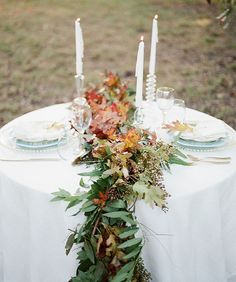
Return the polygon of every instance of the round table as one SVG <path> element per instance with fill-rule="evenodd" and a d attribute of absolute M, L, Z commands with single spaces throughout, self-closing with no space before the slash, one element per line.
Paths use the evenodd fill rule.
<path fill-rule="evenodd" d="M 146 266 L 152 274 L 153 281 L 170 282 L 228 282 L 236 281 L 236 203 L 236 145 L 217 152 L 192 153 L 196 156 L 206 155 L 231 156 L 231 164 L 217 165 L 202 163 L 189 167 L 173 165 L 170 172 L 164 172 L 166 189 L 171 195 L 169 202 L 169 210 L 166 214 L 158 208 L 152 208 L 141 202 L 137 203 L 136 214 L 145 238 L 145 245 L 142 253 Z M 79 178 L 78 173 L 84 167 L 74 167 L 68 162 L 59 159 L 54 161 L 0 161 L 0 282 L 65 282 L 75 274 L 76 264 L 76 252 L 74 251 L 67 257 L 64 250 L 65 241 L 69 233 L 68 229 L 83 221 L 83 216 L 71 217 L 71 212 L 65 213 L 65 204 L 60 202 L 51 203 L 52 193 L 62 188 L 74 193 L 79 187 Z M 60 104 L 41 109 L 21 116 L 3 127 L 0 132 L 24 120 L 61 120 L 67 117 L 69 113 L 68 105 Z M 204 120 L 212 117 L 194 110 L 187 109 L 187 120 Z M 0 158 L 4 159 L 8 155 L 16 157 L 16 153 L 9 152 L 0 144 Z M 57 156 L 57 152 L 52 152 L 46 157 Z"/>

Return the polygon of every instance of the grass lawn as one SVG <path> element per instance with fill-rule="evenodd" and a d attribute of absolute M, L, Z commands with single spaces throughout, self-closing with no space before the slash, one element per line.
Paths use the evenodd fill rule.
<path fill-rule="evenodd" d="M 214 6 L 209 7 L 204 0 L 94 0 L 0 0 L 0 126 L 17 116 L 29 111 L 51 104 L 70 101 L 75 95 L 74 75 L 75 71 L 74 20 L 80 16 L 84 35 L 85 48 L 84 71 L 87 83 L 98 81 L 105 69 L 119 72 L 121 76 L 134 85 L 134 72 L 139 36 L 144 34 L 146 46 L 145 55 L 145 70 L 147 73 L 148 67 L 152 16 L 157 12 L 159 16 L 158 71 L 158 86 L 171 86 L 175 88 L 179 98 L 184 98 L 188 106 L 211 114 L 224 120 L 236 129 L 236 20 L 225 32 L 214 18 L 221 12 Z"/>

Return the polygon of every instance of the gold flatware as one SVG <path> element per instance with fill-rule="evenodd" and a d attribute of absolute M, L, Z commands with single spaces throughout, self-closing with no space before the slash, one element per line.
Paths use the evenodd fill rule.
<path fill-rule="evenodd" d="M 215 156 L 201 157 L 201 158 L 191 155 L 188 154 L 187 156 L 191 161 L 196 162 L 201 162 L 217 164 L 229 164 L 231 161 L 231 157 L 223 157 Z"/>

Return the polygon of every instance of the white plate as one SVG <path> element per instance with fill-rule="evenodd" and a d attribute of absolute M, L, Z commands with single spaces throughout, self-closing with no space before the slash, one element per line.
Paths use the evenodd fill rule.
<path fill-rule="evenodd" d="M 17 139 L 15 136 L 15 130 L 14 132 L 15 127 L 9 127 L 5 129 L 0 131 L 0 144 L 4 146 L 6 148 L 11 150 L 12 151 L 17 150 L 15 151 L 34 152 L 45 152 L 49 150 L 56 150 L 58 146 L 58 144 L 61 146 L 65 144 L 69 141 L 65 129 L 59 133 L 61 134 L 57 139 L 47 140 L 36 141 L 32 141 Z M 63 136 L 63 142 L 59 141 Z"/>

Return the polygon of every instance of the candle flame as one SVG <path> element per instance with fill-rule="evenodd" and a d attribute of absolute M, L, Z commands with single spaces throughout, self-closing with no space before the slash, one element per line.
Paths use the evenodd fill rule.
<path fill-rule="evenodd" d="M 156 14 L 154 18 L 156 21 L 158 19 L 158 15 Z"/>
<path fill-rule="evenodd" d="M 75 21 L 80 22 L 80 18 L 76 18 L 78 19 Z"/>
<path fill-rule="evenodd" d="M 140 39 L 140 41 L 144 41 L 144 36 L 141 36 Z"/>

